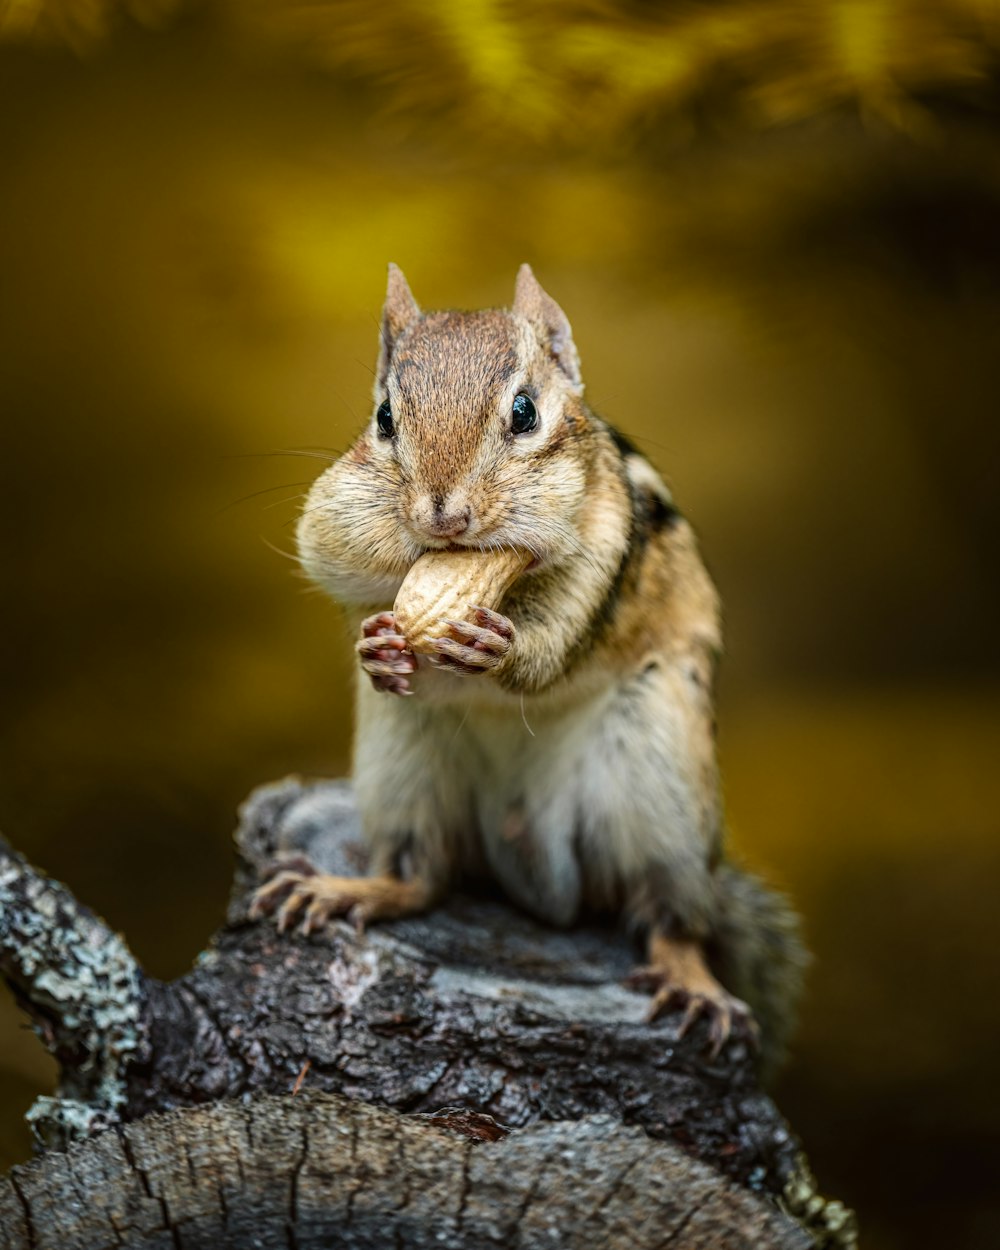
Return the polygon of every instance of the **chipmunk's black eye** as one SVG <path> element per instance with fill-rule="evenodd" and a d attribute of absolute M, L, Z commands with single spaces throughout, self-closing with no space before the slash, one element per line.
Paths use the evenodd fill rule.
<path fill-rule="evenodd" d="M 395 430 L 394 422 L 392 416 L 390 403 L 387 398 L 379 406 L 376 417 L 379 434 L 384 438 L 388 439 L 393 437 Z"/>
<path fill-rule="evenodd" d="M 521 434 L 529 432 L 536 428 L 538 420 L 537 412 L 534 403 L 528 395 L 522 393 L 517 395 L 513 401 L 511 430 L 515 434 Z"/>

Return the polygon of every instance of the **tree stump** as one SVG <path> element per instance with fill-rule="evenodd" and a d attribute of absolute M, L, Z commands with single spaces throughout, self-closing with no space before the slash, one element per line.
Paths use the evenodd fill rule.
<path fill-rule="evenodd" d="M 432 913 L 356 932 L 342 921 L 308 938 L 247 917 L 248 897 L 276 860 L 305 856 L 321 870 L 356 876 L 367 863 L 349 784 L 285 781 L 256 791 L 244 806 L 237 838 L 239 861 L 226 924 L 187 974 L 169 985 L 146 977 L 117 935 L 8 848 L 0 847 L 0 968 L 62 1069 L 59 1089 L 28 1112 L 44 1154 L 0 1180 L 0 1249 L 224 1246 L 477 1247 L 770 1247 L 851 1246 L 855 1237 L 851 1212 L 816 1195 L 798 1143 L 757 1081 L 752 1041 L 739 1032 L 710 1060 L 703 1024 L 678 1038 L 678 1015 L 646 1023 L 648 1000 L 621 984 L 637 954 L 623 935 L 594 927 L 552 932 L 494 899 L 459 896 Z"/>

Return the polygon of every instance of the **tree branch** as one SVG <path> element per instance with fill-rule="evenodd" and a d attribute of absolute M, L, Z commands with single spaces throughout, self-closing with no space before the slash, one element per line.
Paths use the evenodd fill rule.
<path fill-rule="evenodd" d="M 189 1245 L 189 1226 L 208 1200 L 191 1177 L 223 1157 L 218 1125 L 244 1124 L 253 1156 L 238 1154 L 253 1212 L 277 1185 L 291 1230 L 283 1244 L 302 1245 L 295 1217 L 321 1164 L 300 1108 L 338 1109 L 339 1123 L 365 1127 L 349 1164 L 340 1159 L 334 1171 L 347 1195 L 324 1191 L 323 1212 L 342 1202 L 383 1212 L 382 1199 L 359 1181 L 379 1133 L 402 1144 L 421 1126 L 439 1152 L 443 1127 L 470 1134 L 485 1144 L 448 1166 L 467 1169 L 449 1246 L 466 1244 L 496 1201 L 512 1237 L 555 1201 L 540 1158 L 517 1164 L 534 1181 L 522 1191 L 508 1174 L 518 1141 L 536 1152 L 556 1140 L 573 1153 L 576 1197 L 605 1238 L 626 1193 L 636 1196 L 627 1227 L 632 1238 L 657 1204 L 640 1186 L 649 1159 L 673 1160 L 671 1176 L 701 1178 L 706 1164 L 721 1195 L 741 1186 L 759 1221 L 774 1218 L 768 1198 L 795 1212 L 829 1246 L 853 1245 L 850 1212 L 817 1196 L 797 1141 L 759 1084 L 749 1035 L 735 1032 L 717 1058 L 710 1059 L 704 1023 L 678 1037 L 679 1014 L 646 1023 L 647 999 L 621 984 L 636 955 L 625 935 L 595 928 L 550 931 L 495 899 L 456 897 L 434 913 L 374 927 L 363 936 L 342 922 L 307 938 L 246 917 L 250 894 L 276 859 L 306 855 L 321 870 L 349 875 L 364 872 L 366 860 L 350 785 L 289 780 L 258 790 L 243 807 L 237 838 L 239 859 L 227 922 L 189 972 L 169 986 L 145 977 L 122 942 L 57 884 L 48 881 L 6 847 L 0 856 L 0 967 L 63 1068 L 56 1097 L 41 1100 L 29 1115 L 42 1142 L 58 1145 L 159 1112 L 229 1099 L 231 1104 L 181 1118 L 143 1120 L 119 1138 L 106 1132 L 69 1157 L 48 1154 L 33 1173 L 15 1169 L 5 1200 L 27 1231 L 11 1245 L 40 1247 L 53 1228 L 69 1228 L 52 1195 L 110 1168 L 146 1177 L 143 1232 L 107 1214 L 125 1245 Z M 699 1231 L 716 1201 L 707 1196 L 645 1241 L 581 1241 L 579 1245 L 794 1245 L 793 1240 L 707 1241 Z M 402 1204 L 419 1203 L 424 1164 L 401 1167 Z M 591 1151 L 612 1151 L 617 1187 L 591 1169 Z M 215 1220 L 236 1219 L 230 1199 L 215 1197 Z M 247 1096 L 288 1095 L 302 1087 L 306 1094 L 244 1106 Z M 374 1120 L 358 1104 L 379 1105 L 398 1114 Z M 319 1093 L 347 1096 L 355 1109 L 318 1099 Z"/>
<path fill-rule="evenodd" d="M 147 1013 L 143 974 L 122 939 L 79 903 L 65 887 L 42 876 L 0 838 L 0 968 L 45 1046 L 60 1062 L 61 1076 L 56 1096 L 39 1098 L 28 1114 L 35 1135 L 43 1144 L 63 1145 L 118 1120 L 128 1104 L 125 1075 L 127 1064 L 148 1058 Z"/>

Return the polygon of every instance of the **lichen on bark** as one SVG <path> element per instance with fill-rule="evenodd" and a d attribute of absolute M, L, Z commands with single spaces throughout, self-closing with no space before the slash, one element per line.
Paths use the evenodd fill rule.
<path fill-rule="evenodd" d="M 126 1071 L 129 1063 L 142 1062 L 148 1055 L 147 1009 L 144 976 L 122 938 L 110 930 L 64 887 L 34 871 L 21 856 L 0 839 L 0 967 L 44 1044 L 60 1061 L 60 1080 L 56 1095 L 40 1097 L 26 1115 L 38 1142 L 57 1147 L 119 1120 L 128 1102 Z"/>

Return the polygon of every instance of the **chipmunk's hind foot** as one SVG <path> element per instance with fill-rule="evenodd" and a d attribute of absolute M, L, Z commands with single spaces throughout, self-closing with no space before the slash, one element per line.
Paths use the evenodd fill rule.
<path fill-rule="evenodd" d="M 684 1010 L 676 1032 L 679 1038 L 684 1036 L 699 1019 L 705 1019 L 708 1026 L 709 1054 L 714 1060 L 737 1027 L 756 1045 L 757 1027 L 748 1005 L 725 990 L 708 969 L 700 945 L 694 941 L 672 938 L 655 931 L 650 937 L 647 963 L 633 972 L 626 981 L 631 987 L 649 991 L 654 995 L 646 1018 L 650 1023 L 673 1009 Z"/>
<path fill-rule="evenodd" d="M 387 875 L 354 878 L 323 874 L 298 861 L 293 867 L 281 866 L 275 876 L 255 892 L 249 910 L 250 920 L 274 913 L 280 933 L 300 922 L 301 932 L 307 934 L 322 928 L 333 918 L 345 917 L 361 932 L 369 921 L 393 919 L 425 910 L 433 899 L 427 882 L 419 878 L 406 881 Z"/>

